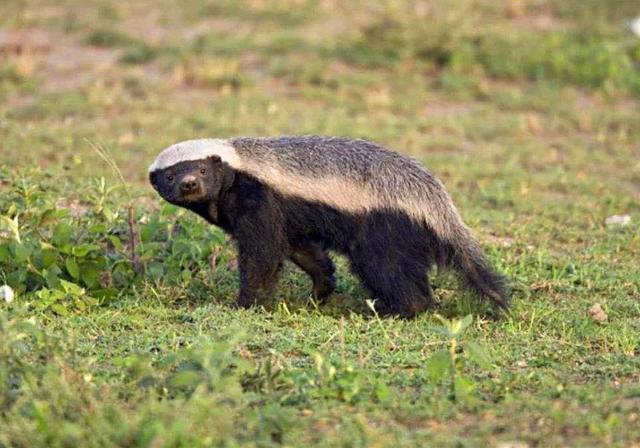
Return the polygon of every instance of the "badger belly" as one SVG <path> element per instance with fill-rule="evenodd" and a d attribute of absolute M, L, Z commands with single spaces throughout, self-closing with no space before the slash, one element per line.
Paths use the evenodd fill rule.
<path fill-rule="evenodd" d="M 356 213 L 347 212 L 316 202 L 292 198 L 282 198 L 282 205 L 285 216 L 285 231 L 290 242 L 295 246 L 299 245 L 303 246 L 308 242 L 320 243 L 326 249 L 348 254 L 355 250 L 362 250 L 363 246 L 369 247 L 376 256 L 383 256 L 391 263 L 399 257 L 404 259 L 415 254 L 423 257 L 439 246 L 437 239 L 426 227 L 419 225 L 406 214 L 397 210 L 379 210 Z"/>

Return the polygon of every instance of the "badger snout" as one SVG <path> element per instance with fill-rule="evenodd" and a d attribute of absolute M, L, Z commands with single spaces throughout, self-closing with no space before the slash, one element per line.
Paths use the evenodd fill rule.
<path fill-rule="evenodd" d="M 195 176 L 189 175 L 183 178 L 180 183 L 179 187 L 182 194 L 186 195 L 190 195 L 194 194 L 199 193 L 201 189 L 199 180 Z"/>

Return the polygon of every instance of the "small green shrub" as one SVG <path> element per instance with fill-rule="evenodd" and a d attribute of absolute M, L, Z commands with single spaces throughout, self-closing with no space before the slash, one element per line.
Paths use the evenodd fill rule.
<path fill-rule="evenodd" d="M 97 29 L 90 32 L 85 39 L 85 43 L 92 46 L 109 48 L 127 46 L 138 43 L 138 40 L 123 32 L 105 29 Z"/>
<path fill-rule="evenodd" d="M 126 50 L 120 57 L 119 61 L 124 64 L 131 64 L 131 65 L 148 63 L 155 59 L 157 55 L 157 50 L 150 46 L 145 43 L 137 43 Z"/>
<path fill-rule="evenodd" d="M 189 215 L 177 221 L 174 216 L 182 216 L 174 206 L 166 206 L 158 213 L 138 209 L 131 220 L 126 211 L 116 205 L 112 197 L 118 195 L 118 187 L 108 187 L 103 178 L 94 183 L 81 199 L 65 204 L 60 203 L 55 186 L 43 185 L 33 180 L 44 176 L 39 171 L 26 180 L 3 172 L 1 180 L 6 183 L 8 192 L 0 198 L 0 281 L 9 285 L 19 293 L 35 293 L 34 306 L 40 309 L 51 309 L 60 314 L 70 311 L 79 311 L 100 301 L 108 300 L 144 281 L 154 284 L 175 285 L 194 281 L 197 274 L 209 271 L 209 256 L 225 241 L 222 232 Z M 139 261 L 145 269 L 141 272 L 135 272 L 134 261 Z M 132 238 L 132 226 L 137 236 Z"/>
<path fill-rule="evenodd" d="M 442 325 L 435 329 L 446 337 L 448 348 L 434 352 L 427 362 L 427 370 L 430 378 L 435 382 L 439 383 L 447 379 L 449 386 L 449 399 L 453 401 L 470 398 L 475 384 L 472 379 L 464 375 L 465 360 L 470 360 L 483 369 L 491 369 L 491 363 L 484 349 L 474 341 L 460 341 L 473 319 L 471 314 L 462 319 L 446 319 L 436 314 Z"/>
<path fill-rule="evenodd" d="M 37 85 L 37 79 L 29 73 L 25 73 L 25 71 L 20 69 L 14 62 L 0 62 L 0 99 L 4 98 L 7 94 L 17 92 L 26 93 L 35 92 Z"/>

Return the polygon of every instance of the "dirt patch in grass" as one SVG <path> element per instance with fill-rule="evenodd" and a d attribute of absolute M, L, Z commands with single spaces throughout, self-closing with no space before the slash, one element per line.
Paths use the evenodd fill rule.
<path fill-rule="evenodd" d="M 441 100 L 429 100 L 424 107 L 424 115 L 428 117 L 457 117 L 462 115 L 466 115 L 472 112 L 472 107 L 469 103 L 445 101 Z"/>
<path fill-rule="evenodd" d="M 521 15 L 517 15 L 510 20 L 510 23 L 516 28 L 542 32 L 547 32 L 560 29 L 567 24 L 555 17 L 552 11 L 538 11 L 534 13 L 525 13 Z"/>
<path fill-rule="evenodd" d="M 48 32 L 44 29 L 34 28 L 17 29 L 8 28 L 10 29 L 0 30 L 0 54 L 4 53 L 6 55 L 12 56 L 24 54 L 37 54 L 46 53 L 50 50 L 51 44 Z"/>
<path fill-rule="evenodd" d="M 115 75 L 115 70 L 118 58 L 117 50 L 106 48 L 100 48 L 84 45 L 73 38 L 58 36 L 55 44 L 47 55 L 43 58 L 41 72 L 45 91 L 71 90 L 84 86 L 89 82 Z"/>

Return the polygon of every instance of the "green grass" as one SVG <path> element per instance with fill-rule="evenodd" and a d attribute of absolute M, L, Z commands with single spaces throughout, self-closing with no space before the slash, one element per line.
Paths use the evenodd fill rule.
<path fill-rule="evenodd" d="M 369 2 L 249 1 L 196 2 L 46 1 L 34 3 L 9 0 L 0 5 L 0 31 L 47 35 L 47 47 L 28 36 L 21 51 L 0 46 L 0 284 L 10 284 L 18 294 L 12 303 L 0 302 L 0 446 L 513 446 L 633 446 L 640 438 L 640 227 L 639 88 L 640 40 L 624 30 L 624 21 L 638 13 L 635 1 L 403 1 L 382 7 Z M 368 138 L 414 156 L 444 181 L 467 223 L 474 229 L 494 264 L 511 279 L 514 291 L 512 314 L 497 320 L 448 273 L 433 278 L 440 315 L 452 320 L 474 315 L 456 353 L 457 400 L 452 400 L 446 353 L 453 345 L 432 312 L 413 320 L 379 319 L 366 305 L 367 295 L 339 256 L 337 293 L 322 307 L 309 300 L 310 280 L 289 265 L 274 298 L 264 308 L 246 311 L 230 308 L 237 292 L 236 254 L 230 239 L 192 215 L 162 203 L 147 184 L 146 168 L 161 148 L 181 139 L 212 136 L 302 134 L 329 134 Z M 127 189 L 93 147 L 107 148 L 123 175 Z M 632 216 L 628 227 L 607 227 L 603 220 L 616 213 Z M 134 205 L 136 264 L 132 258 L 128 206 Z M 599 302 L 609 318 L 600 324 L 589 316 L 589 307 Z M 488 363 L 474 352 L 477 346 L 487 353 Z"/>

